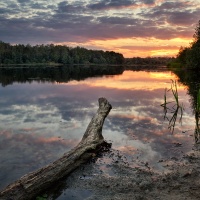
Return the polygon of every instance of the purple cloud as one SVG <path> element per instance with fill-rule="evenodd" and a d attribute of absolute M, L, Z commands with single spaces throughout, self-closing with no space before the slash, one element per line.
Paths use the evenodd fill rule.
<path fill-rule="evenodd" d="M 119 9 L 119 8 L 131 6 L 136 5 L 136 1 L 126 0 L 128 1 L 118 0 L 102 0 L 97 3 L 88 4 L 87 6 L 89 9 L 96 10 L 100 10 L 115 9 Z"/>

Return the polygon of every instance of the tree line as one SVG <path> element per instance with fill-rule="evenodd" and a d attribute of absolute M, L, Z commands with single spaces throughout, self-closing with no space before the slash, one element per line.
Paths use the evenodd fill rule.
<path fill-rule="evenodd" d="M 128 58 L 124 58 L 122 54 L 113 51 L 93 50 L 89 50 L 85 48 L 81 47 L 74 47 L 74 48 L 66 46 L 60 45 L 49 44 L 45 45 L 44 44 L 32 46 L 29 44 L 25 45 L 21 44 L 11 45 L 11 44 L 0 41 L 0 64 L 40 64 L 44 63 L 59 64 L 67 64 L 71 65 L 76 64 L 98 64 L 113 65 L 111 64 L 118 65 L 129 65 L 127 66 L 134 65 L 165 65 L 172 59 L 167 57 L 148 57 L 144 58 L 138 57 Z"/>
<path fill-rule="evenodd" d="M 11 45 L 11 44 L 0 41 L 0 64 L 24 64 L 45 63 L 49 63 L 72 64 L 124 64 L 124 58 L 122 54 L 111 51 L 93 50 L 89 50 L 85 48 L 79 47 L 72 48 L 67 46 L 50 44 L 46 45 L 42 44 L 43 45 L 38 45 L 32 46 L 29 44 L 25 45 L 21 44 Z"/>
<path fill-rule="evenodd" d="M 196 69 L 200 67 L 200 20 L 199 20 L 195 29 L 195 32 L 193 36 L 193 41 L 190 45 L 189 47 L 181 47 L 177 56 L 174 62 L 173 64 L 172 62 L 172 66 L 174 65 L 176 66 L 190 68 Z"/>
<path fill-rule="evenodd" d="M 126 58 L 125 60 L 125 64 L 128 65 L 165 65 L 170 62 L 173 58 L 169 57 L 148 57 L 144 58 L 138 57 L 135 57 L 131 58 Z"/>

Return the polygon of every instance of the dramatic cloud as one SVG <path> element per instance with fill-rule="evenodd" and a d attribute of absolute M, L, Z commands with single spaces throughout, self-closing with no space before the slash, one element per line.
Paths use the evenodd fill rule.
<path fill-rule="evenodd" d="M 171 13 L 171 14 L 168 19 L 169 20 L 167 20 L 169 24 L 176 25 L 188 26 L 193 23 L 195 22 L 195 21 L 198 17 L 197 13 L 181 12 L 176 12 L 178 13 L 174 12 L 176 13 Z M 200 12 L 198 13 L 199 14 L 200 14 Z"/>
<path fill-rule="evenodd" d="M 155 0 L 142 0 L 143 3 L 149 5 L 156 3 L 155 2 Z"/>
<path fill-rule="evenodd" d="M 134 19 L 125 18 L 117 17 L 102 17 L 98 18 L 98 20 L 99 22 L 105 24 L 103 23 L 108 24 L 117 24 L 124 25 L 122 24 L 131 25 L 136 25 L 136 23 Z"/>
<path fill-rule="evenodd" d="M 189 5 L 191 4 L 180 2 L 166 2 L 158 6 L 156 6 L 148 10 L 144 10 L 139 14 L 144 17 L 153 19 L 157 21 L 158 20 L 163 22 L 163 25 L 166 25 L 166 22 L 177 27 L 180 25 L 187 27 L 190 25 L 193 25 L 197 23 L 198 17 L 200 13 L 199 7 L 193 7 L 193 4 Z M 173 28 L 169 26 L 169 28 L 171 28 L 172 29 Z"/>
<path fill-rule="evenodd" d="M 89 8 L 95 10 L 99 10 L 114 9 L 119 9 L 124 7 L 128 7 L 131 6 L 136 5 L 136 2 L 135 1 L 125 0 L 127 1 L 119 0 L 101 0 L 97 3 L 93 3 L 86 6 Z"/>
<path fill-rule="evenodd" d="M 90 0 L 78 1 L 66 1 L 60 0 L 44 2 L 39 0 L 35 1 L 15 0 L 2 0 L 0 3 L 0 27 L 1 35 L 0 40 L 14 44 L 19 43 L 29 44 L 45 43 L 56 43 L 76 46 L 78 45 L 95 49 L 100 48 L 104 50 L 111 50 L 118 51 L 129 57 L 141 55 L 143 51 L 133 47 L 145 45 L 135 45 L 140 43 L 146 39 L 149 41 L 146 45 L 146 49 L 152 45 L 150 41 L 162 40 L 164 44 L 169 41 L 176 39 L 180 39 L 185 44 L 190 42 L 197 22 L 200 15 L 200 0 L 196 1 L 191 1 L 182 0 L 178 2 L 174 1 L 146 0 L 141 1 L 135 0 L 121 1 L 123 0 L 100 0 L 95 2 Z M 145 51 L 143 56 L 160 55 L 166 55 L 166 52 L 159 52 Z M 167 55 L 174 55 L 175 51 L 177 52 L 180 46 L 177 42 L 173 52 L 168 51 Z M 121 49 L 120 46 L 127 46 L 127 49 Z M 131 46 L 129 40 L 132 39 Z M 123 44 L 119 42 L 123 40 Z M 138 55 L 134 55 L 137 51 Z M 129 43 L 129 45 L 124 44 Z"/>
<path fill-rule="evenodd" d="M 16 0 L 20 3 L 26 3 L 30 2 L 30 0 Z"/>
<path fill-rule="evenodd" d="M 86 9 L 84 9 L 84 4 L 80 2 L 76 3 L 76 1 L 74 4 L 70 4 L 66 1 L 62 1 L 64 2 L 60 2 L 58 5 L 58 9 L 57 12 L 62 13 L 73 13 L 73 14 L 82 12 Z"/>

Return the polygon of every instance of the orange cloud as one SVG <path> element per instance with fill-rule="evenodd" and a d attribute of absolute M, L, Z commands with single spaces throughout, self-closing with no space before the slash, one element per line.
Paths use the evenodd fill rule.
<path fill-rule="evenodd" d="M 167 40 L 163 39 L 147 38 L 146 39 L 142 38 L 117 38 L 119 39 L 101 40 L 91 40 L 85 43 L 77 43 L 73 42 L 69 43 L 59 43 L 61 44 L 65 44 L 69 46 L 81 46 L 90 49 L 99 49 L 118 52 L 123 54 L 125 58 L 126 57 L 146 57 L 151 56 L 149 57 L 170 56 L 176 56 L 181 46 L 188 46 L 189 44 L 192 40 L 191 38 L 175 38 Z"/>

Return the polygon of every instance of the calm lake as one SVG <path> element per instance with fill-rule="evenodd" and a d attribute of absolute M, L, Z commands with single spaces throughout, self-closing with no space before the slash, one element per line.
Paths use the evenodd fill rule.
<path fill-rule="evenodd" d="M 0 170 L 0 189 L 23 175 L 47 164 L 63 155 L 64 153 L 76 145 L 81 139 L 92 117 L 96 113 L 98 106 L 98 97 L 107 97 L 113 108 L 104 123 L 103 134 L 105 140 L 112 143 L 112 149 L 117 150 L 124 155 L 131 166 L 136 167 L 144 167 L 146 162 L 151 169 L 163 172 L 164 168 L 159 161 L 172 157 L 179 159 L 185 153 L 191 151 L 194 147 L 194 141 L 195 119 L 192 106 L 190 101 L 191 97 L 188 93 L 188 87 L 180 82 L 177 83 L 177 87 L 179 96 L 179 100 L 184 106 L 184 110 L 181 123 L 179 123 L 180 113 L 178 114 L 173 133 L 169 128 L 169 121 L 164 118 L 164 108 L 160 106 L 164 101 L 165 88 L 170 89 L 172 81 L 178 80 L 178 77 L 172 72 L 166 69 L 133 71 L 129 70 L 111 74 L 104 75 L 100 74 L 94 77 L 91 73 L 82 71 L 77 77 L 77 71 L 68 73 L 59 67 L 49 71 L 47 69 L 31 72 L 27 69 L 4 70 L 0 69 Z M 170 91 L 167 91 L 167 101 L 174 101 L 173 97 Z M 169 112 L 167 116 L 169 120 L 173 115 Z"/>

